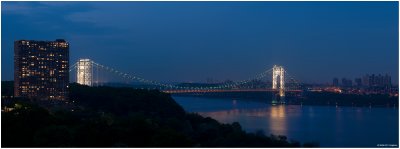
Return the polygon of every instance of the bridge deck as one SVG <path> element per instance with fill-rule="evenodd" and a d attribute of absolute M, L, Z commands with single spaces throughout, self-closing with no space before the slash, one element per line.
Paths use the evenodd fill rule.
<path fill-rule="evenodd" d="M 273 89 L 240 89 L 222 90 L 202 90 L 198 89 L 200 90 L 163 90 L 163 92 L 168 93 L 178 94 L 181 93 L 209 93 L 226 92 L 279 92 L 279 90 Z M 285 90 L 285 92 L 302 92 L 302 90 Z"/>

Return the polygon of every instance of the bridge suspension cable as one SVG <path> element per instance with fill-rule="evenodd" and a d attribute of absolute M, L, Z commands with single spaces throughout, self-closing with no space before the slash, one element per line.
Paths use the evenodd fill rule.
<path fill-rule="evenodd" d="M 70 66 L 69 72 L 71 72 L 71 71 L 76 69 L 77 63 L 76 61 L 74 64 Z"/>
<path fill-rule="evenodd" d="M 202 87 L 188 87 L 176 85 L 161 83 L 157 81 L 148 80 L 137 76 L 122 72 L 110 67 L 91 61 L 93 65 L 107 71 L 115 74 L 119 76 L 127 79 L 134 80 L 144 83 L 163 87 L 174 89 L 196 90 L 207 90 L 218 89 L 231 88 L 236 87 L 240 85 L 245 84 L 253 80 L 258 79 L 264 78 L 272 69 L 272 68 L 265 71 L 259 74 L 254 77 L 244 80 L 231 83 L 221 84 L 216 86 Z"/>
<path fill-rule="evenodd" d="M 287 75 L 289 79 L 294 81 L 295 85 L 297 85 L 297 87 L 300 87 L 301 83 L 298 83 L 300 82 L 296 79 L 285 70 L 285 75 Z"/>
<path fill-rule="evenodd" d="M 92 64 L 95 65 L 95 66 L 110 72 L 127 79 L 133 80 L 137 80 L 137 81 L 154 85 L 166 87 L 171 88 L 175 87 L 171 85 L 158 82 L 149 80 L 139 77 L 125 73 L 122 72 L 114 69 L 110 67 L 102 65 L 92 61 Z"/>
<path fill-rule="evenodd" d="M 271 68 L 256 75 L 247 79 L 239 81 L 233 82 L 228 82 L 220 84 L 206 86 L 194 87 L 182 86 L 182 84 L 173 84 L 163 83 L 156 81 L 145 79 L 136 75 L 133 75 L 119 71 L 113 68 L 97 63 L 93 61 L 90 61 L 90 64 L 95 67 L 96 67 L 97 71 L 96 71 L 98 75 L 99 69 L 109 72 L 125 79 L 136 81 L 143 83 L 161 87 L 165 89 L 171 89 L 192 90 L 211 90 L 226 89 L 230 89 L 235 88 L 250 82 L 254 80 L 259 80 L 266 77 L 266 76 L 270 76 L 273 69 L 274 68 Z M 284 69 L 285 75 L 286 75 L 285 80 L 290 79 L 293 83 L 299 87 L 300 85 L 299 81 L 295 79 L 285 70 Z M 70 68 L 69 72 L 78 69 L 78 62 L 77 62 L 70 66 Z M 286 81 L 284 82 L 288 82 L 290 81 Z M 98 85 L 98 80 L 97 83 Z"/>

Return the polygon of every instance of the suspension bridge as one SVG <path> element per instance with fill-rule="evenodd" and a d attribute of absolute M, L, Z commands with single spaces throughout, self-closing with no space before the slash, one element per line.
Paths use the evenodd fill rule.
<path fill-rule="evenodd" d="M 79 59 L 77 62 L 70 66 L 70 72 L 73 76 L 72 80 L 76 80 L 77 83 L 90 86 L 101 86 L 108 82 L 117 82 L 109 78 L 118 78 L 120 82 L 126 82 L 126 84 L 134 82 L 139 85 L 141 89 L 157 89 L 166 93 L 176 94 L 199 93 L 213 93 L 236 92 L 271 92 L 275 94 L 280 98 L 284 98 L 287 93 L 297 93 L 302 92 L 299 81 L 295 79 L 281 66 L 274 65 L 273 67 L 245 80 L 237 81 L 229 81 L 221 83 L 205 84 L 183 83 L 165 83 L 158 81 L 146 79 L 136 75 L 123 72 L 111 67 L 101 64 L 89 59 Z"/>

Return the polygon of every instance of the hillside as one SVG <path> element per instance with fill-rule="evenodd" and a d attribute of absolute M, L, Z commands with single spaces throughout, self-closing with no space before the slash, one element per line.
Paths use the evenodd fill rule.
<path fill-rule="evenodd" d="M 67 103 L 50 107 L 37 102 L 29 102 L 15 99 L 14 107 L 15 109 L 9 112 L 2 112 L 2 147 L 299 147 L 302 145 L 297 142 L 288 142 L 284 136 L 266 136 L 261 133 L 253 134 L 244 132 L 239 123 L 227 124 L 222 124 L 211 118 L 205 118 L 199 115 L 191 113 L 187 113 L 172 99 L 170 95 L 154 90 L 138 90 L 129 88 L 95 87 L 82 86 L 77 84 L 70 84 L 70 101 Z M 315 144 L 308 143 L 303 146 L 315 146 Z"/>

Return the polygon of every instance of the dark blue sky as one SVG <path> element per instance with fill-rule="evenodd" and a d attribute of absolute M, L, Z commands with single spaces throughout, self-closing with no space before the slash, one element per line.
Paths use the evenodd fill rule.
<path fill-rule="evenodd" d="M 355 78 L 368 73 L 387 73 L 391 75 L 393 82 L 398 82 L 398 32 L 398 2 L 2 2 L 1 69 L 2 80 L 13 80 L 13 41 L 21 39 L 48 40 L 63 38 L 70 42 L 70 59 L 73 63 L 79 58 L 84 57 L 129 73 L 133 73 L 151 80 L 168 81 L 203 81 L 207 78 L 241 80 L 252 76 L 272 67 L 274 64 L 283 65 L 291 75 L 304 82 L 331 82 L 333 77 Z"/>

